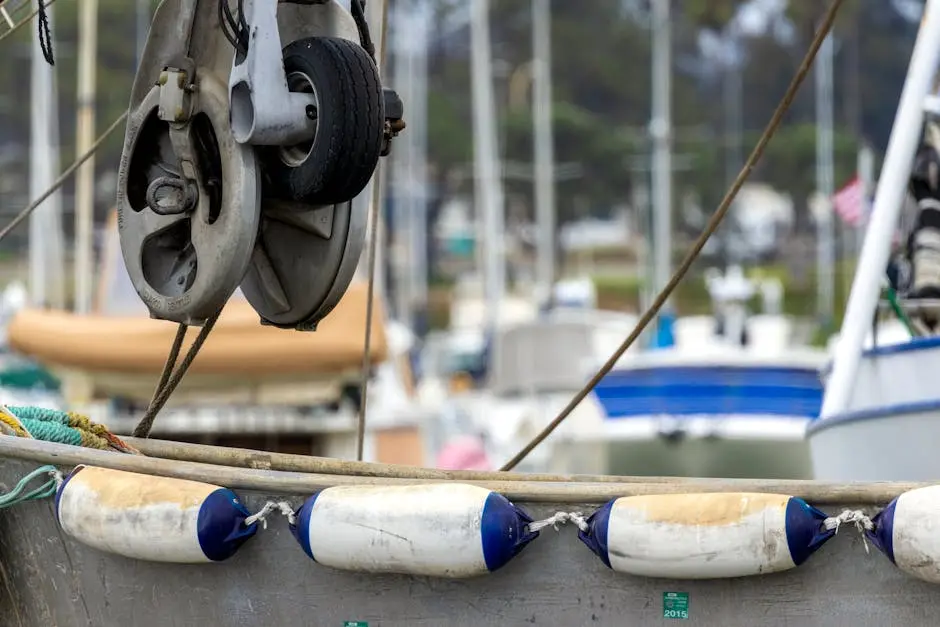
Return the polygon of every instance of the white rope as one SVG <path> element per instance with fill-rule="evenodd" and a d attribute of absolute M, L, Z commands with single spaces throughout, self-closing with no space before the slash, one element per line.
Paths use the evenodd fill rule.
<path fill-rule="evenodd" d="M 589 528 L 585 517 L 579 512 L 559 512 L 546 519 L 536 521 L 529 523 L 527 527 L 530 532 L 536 532 L 546 527 L 551 526 L 557 531 L 559 530 L 559 525 L 563 525 L 570 522 L 575 525 L 582 531 L 587 532 Z"/>
<path fill-rule="evenodd" d="M 64 477 L 62 473 L 56 468 L 48 473 L 54 481 L 56 486 L 57 492 L 61 487 L 64 482 Z"/>
<path fill-rule="evenodd" d="M 272 513 L 277 511 L 287 518 L 288 522 L 292 525 L 296 524 L 296 517 L 293 508 L 289 503 L 268 501 L 261 510 L 245 519 L 246 526 L 251 526 L 259 522 L 261 523 L 263 529 L 267 529 L 267 517 Z"/>
<path fill-rule="evenodd" d="M 866 553 L 870 552 L 866 537 L 864 532 L 873 530 L 875 526 L 871 518 L 859 510 L 845 510 L 837 516 L 826 518 L 823 523 L 824 527 L 828 530 L 833 530 L 837 534 L 841 526 L 847 524 L 854 525 L 861 536 Z"/>

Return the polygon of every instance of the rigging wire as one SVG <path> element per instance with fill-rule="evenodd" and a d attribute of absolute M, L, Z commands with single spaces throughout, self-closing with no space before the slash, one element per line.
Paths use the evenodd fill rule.
<path fill-rule="evenodd" d="M 16 215 L 12 221 L 0 232 L 0 242 L 47 199 L 61 187 L 75 172 L 82 164 L 93 156 L 111 134 L 120 127 L 129 114 L 125 111 L 99 136 L 89 150 L 83 154 L 58 177 L 47 190 Z"/>
<path fill-rule="evenodd" d="M 666 285 L 640 319 L 634 329 L 598 371 L 551 422 L 511 459 L 501 467 L 499 471 L 510 471 L 522 461 L 560 425 L 612 369 L 626 351 L 643 332 L 684 277 L 713 233 L 717 230 L 742 186 L 762 156 L 767 145 L 776 132 L 810 69 L 820 47 L 832 28 L 836 16 L 844 0 L 833 0 L 799 67 L 761 136 L 744 165 L 708 223 Z"/>
<path fill-rule="evenodd" d="M 357 461 L 362 461 L 364 454 L 365 429 L 367 410 L 368 388 L 371 366 L 371 339 L 374 304 L 374 293 L 376 266 L 376 253 L 379 228 L 381 193 L 384 182 L 384 168 L 379 164 L 373 177 L 373 185 L 370 212 L 371 229 L 368 254 L 368 279 L 366 313 L 366 321 L 360 391 L 359 413 L 357 427 Z M 378 62 L 385 66 L 388 13 L 388 0 L 383 0 L 380 44 L 381 50 Z M 360 37 L 372 47 L 370 54 L 375 61 L 375 49 L 371 42 L 371 36 L 363 15 L 364 28 L 360 28 Z M 353 5 L 357 5 L 359 0 L 353 0 Z"/>

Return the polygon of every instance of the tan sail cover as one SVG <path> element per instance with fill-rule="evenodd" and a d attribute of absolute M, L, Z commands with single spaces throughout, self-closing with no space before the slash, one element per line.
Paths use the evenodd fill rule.
<path fill-rule="evenodd" d="M 65 311 L 28 309 L 18 312 L 7 329 L 11 348 L 51 367 L 82 371 L 130 374 L 160 374 L 178 328 L 175 323 L 151 320 L 132 286 L 121 256 L 116 226 L 116 214 L 112 214 L 106 233 L 99 282 L 97 313 L 93 315 L 78 315 Z M 368 289 L 365 281 L 354 281 L 345 296 L 314 332 L 301 332 L 260 325 L 259 317 L 239 292 L 233 295 L 189 371 L 193 375 L 236 375 L 240 378 L 266 378 L 279 375 L 328 374 L 361 368 L 364 346 Z M 370 351 L 372 363 L 384 362 L 388 351 L 381 297 L 374 302 Z M 183 354 L 198 333 L 198 328 L 190 328 L 183 349 Z"/>
<path fill-rule="evenodd" d="M 193 374 L 273 375 L 278 374 L 324 373 L 360 367 L 364 348 L 367 286 L 354 283 L 333 312 L 322 321 L 316 332 L 301 332 L 262 326 L 257 315 L 246 301 L 234 300 L 228 304 L 190 369 Z M 9 326 L 8 333 L 12 348 L 47 365 L 112 372 L 160 373 L 176 333 L 177 324 L 138 316 L 77 315 L 62 311 L 28 309 L 18 313 Z M 373 362 L 384 361 L 387 351 L 381 306 L 376 298 L 370 350 Z M 189 328 L 183 352 L 197 335 L 198 328 Z"/>

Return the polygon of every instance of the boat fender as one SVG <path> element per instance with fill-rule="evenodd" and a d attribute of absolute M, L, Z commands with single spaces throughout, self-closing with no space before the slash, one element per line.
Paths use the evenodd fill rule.
<path fill-rule="evenodd" d="M 66 477 L 56 493 L 55 505 L 58 522 L 65 533 L 78 541 L 100 550 L 140 560 L 176 563 L 202 563 L 222 561 L 230 557 L 257 532 L 257 524 L 244 524 L 250 513 L 232 490 L 205 483 L 88 466 L 78 466 Z"/>
<path fill-rule="evenodd" d="M 940 484 L 907 491 L 890 502 L 886 508 L 872 518 L 873 528 L 866 531 L 866 535 L 878 549 L 902 571 L 927 582 L 940 583 L 940 498 Z"/>
<path fill-rule="evenodd" d="M 635 575 L 662 578 L 693 579 L 727 578 L 769 573 L 787 570 L 801 564 L 835 532 L 835 524 L 827 525 L 827 516 L 801 499 L 785 495 L 746 493 L 707 493 L 621 497 L 610 501 L 587 519 L 587 528 L 579 533 L 579 538 L 613 571 Z"/>
<path fill-rule="evenodd" d="M 325 489 L 308 498 L 295 514 L 290 529 L 306 554 L 320 564 L 343 570 L 373 573 L 391 573 L 449 578 L 473 577 L 497 570 L 508 562 L 539 534 L 529 530 L 531 518 L 502 495 L 476 486 L 460 483 L 395 486 L 338 486 Z"/>

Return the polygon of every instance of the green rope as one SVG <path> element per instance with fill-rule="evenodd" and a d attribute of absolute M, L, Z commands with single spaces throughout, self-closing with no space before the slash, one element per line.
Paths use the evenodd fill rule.
<path fill-rule="evenodd" d="M 912 338 L 918 335 L 909 317 L 903 309 L 898 301 L 897 294 L 893 287 L 889 283 L 884 287 L 887 295 L 887 299 L 895 315 L 901 322 Z"/>
<path fill-rule="evenodd" d="M 55 494 L 61 481 L 61 475 L 55 466 L 47 465 L 36 469 L 21 479 L 9 493 L 0 495 L 0 510 L 23 502 L 50 497 Z M 50 478 L 42 485 L 28 492 L 23 493 L 27 486 L 33 479 L 46 474 Z"/>

